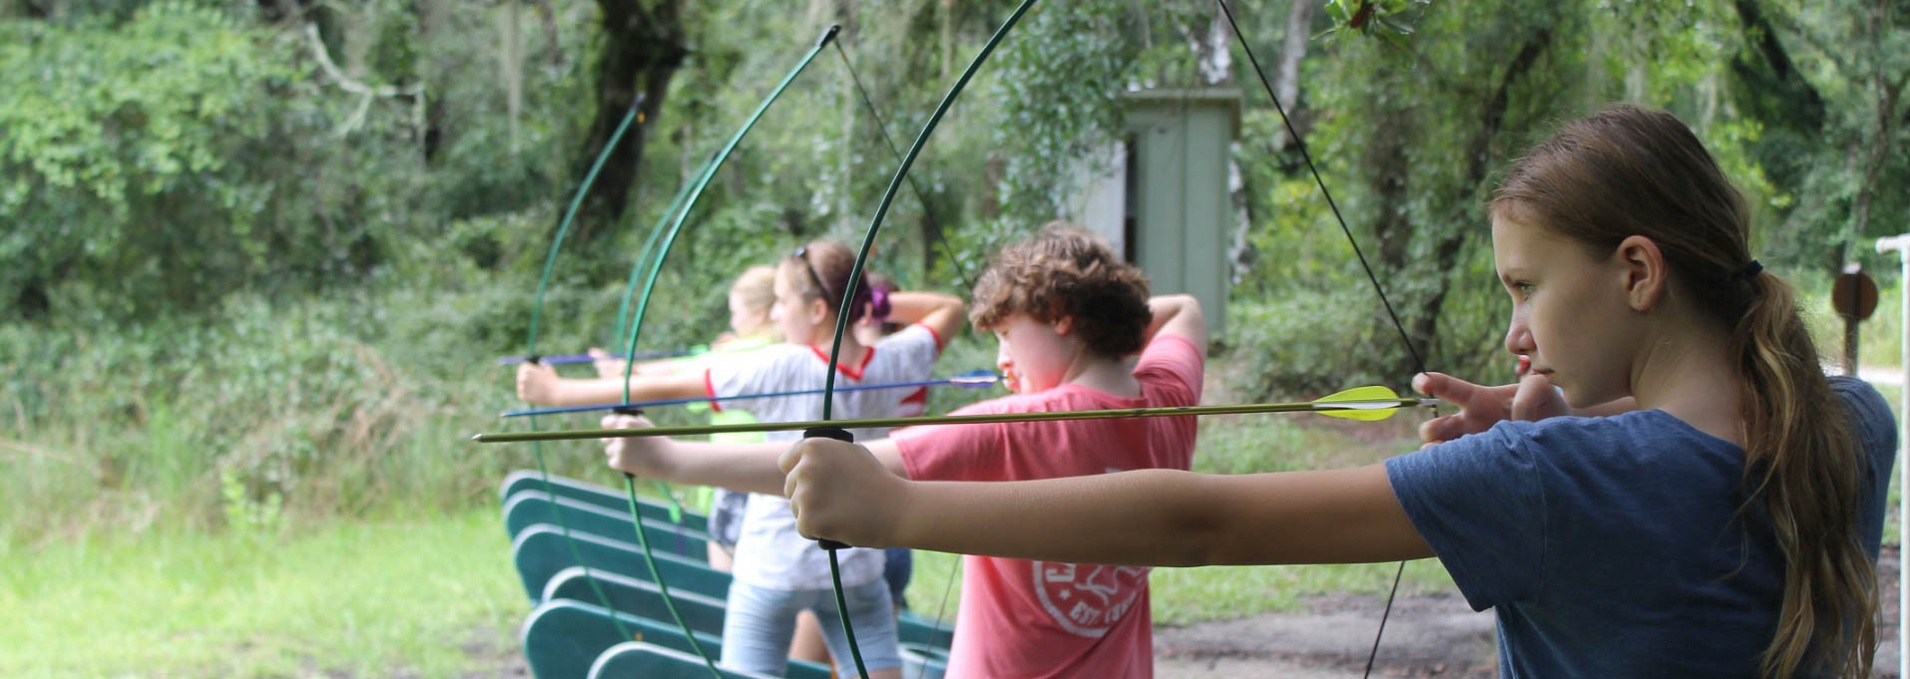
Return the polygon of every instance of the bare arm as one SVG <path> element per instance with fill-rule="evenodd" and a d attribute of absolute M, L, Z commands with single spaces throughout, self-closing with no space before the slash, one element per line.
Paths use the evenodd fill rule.
<path fill-rule="evenodd" d="M 804 535 L 837 539 L 858 546 L 904 546 L 961 553 L 1056 561 L 1161 566 L 1365 562 L 1427 557 L 1433 555 L 1395 499 L 1381 464 L 1353 469 L 1218 477 L 1170 470 L 1143 470 L 1096 476 L 998 483 L 912 482 L 884 472 L 883 465 L 857 446 L 812 438 L 785 452 L 781 465 L 790 472 L 786 487 Z"/>
<path fill-rule="evenodd" d="M 722 487 L 735 491 L 781 495 L 786 477 L 777 464 L 778 458 L 792 445 L 786 441 L 754 443 L 718 443 L 676 440 L 662 437 L 605 438 L 607 464 L 614 469 L 635 475 L 673 483 Z M 895 475 L 904 474 L 900 455 L 892 441 L 884 439 L 870 442 L 870 447 Z M 618 429 L 651 426 L 647 420 L 623 415 L 608 415 L 602 419 L 603 428 Z"/>
<path fill-rule="evenodd" d="M 1197 347 L 1204 350 L 1207 346 L 1208 338 L 1204 315 L 1197 299 L 1190 295 L 1179 294 L 1155 296 L 1149 300 L 1148 305 L 1153 317 L 1144 334 L 1145 341 L 1149 341 L 1162 334 L 1178 335 L 1186 338 Z"/>
<path fill-rule="evenodd" d="M 938 293 L 920 292 L 897 292 L 890 295 L 890 320 L 901 323 L 917 323 L 927 326 L 944 342 L 951 340 L 961 329 L 965 319 L 965 306 L 959 298 Z"/>
<path fill-rule="evenodd" d="M 569 406 L 614 403 L 624 400 L 624 381 L 621 377 L 574 379 L 561 377 L 548 365 L 526 363 L 519 366 L 517 374 L 517 391 L 519 398 L 529 403 L 547 406 Z M 704 375 L 698 371 L 687 374 L 639 375 L 630 378 L 629 401 L 639 401 L 702 396 L 706 394 Z"/>

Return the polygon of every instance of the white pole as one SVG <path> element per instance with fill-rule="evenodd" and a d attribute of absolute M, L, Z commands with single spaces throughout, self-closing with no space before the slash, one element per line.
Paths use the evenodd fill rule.
<path fill-rule="evenodd" d="M 1899 469 L 1900 497 L 1904 499 L 1899 508 L 1899 677 L 1910 679 L 1910 625 L 1906 625 L 1906 611 L 1910 611 L 1910 590 L 1906 589 L 1904 562 L 1905 532 L 1910 526 L 1910 511 L 1905 510 L 1910 504 L 1910 470 L 1901 469 L 1910 459 L 1906 459 L 1906 453 L 1910 453 L 1910 233 L 1894 237 L 1879 239 L 1876 243 L 1877 252 L 1897 251 L 1900 255 L 1900 277 L 1898 282 L 1901 305 L 1900 330 L 1901 351 L 1899 361 L 1903 371 L 1901 379 L 1899 441 L 1900 445 L 1897 465 Z"/>

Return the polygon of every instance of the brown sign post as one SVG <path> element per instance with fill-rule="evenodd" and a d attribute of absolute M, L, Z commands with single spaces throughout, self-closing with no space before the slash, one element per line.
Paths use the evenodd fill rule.
<path fill-rule="evenodd" d="M 1874 281 L 1861 270 L 1861 265 L 1853 264 L 1835 279 L 1832 290 L 1832 306 L 1845 323 L 1845 335 L 1843 368 L 1846 375 L 1855 375 L 1857 370 L 1859 338 L 1859 323 L 1869 318 L 1874 312 L 1878 302 L 1878 289 Z"/>

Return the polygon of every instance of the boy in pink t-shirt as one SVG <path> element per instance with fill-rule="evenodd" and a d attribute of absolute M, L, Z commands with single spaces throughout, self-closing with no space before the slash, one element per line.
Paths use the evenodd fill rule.
<path fill-rule="evenodd" d="M 1203 377 L 1205 323 L 1197 302 L 1189 296 L 1148 297 L 1146 277 L 1091 234 L 1053 224 L 1033 239 L 1003 248 L 977 283 L 970 321 L 997 336 L 999 366 L 1016 395 L 975 404 L 958 413 L 1037 412 L 1196 405 Z M 965 559 L 964 592 L 946 676 L 952 679 L 983 677 L 1152 677 L 1153 661 L 1146 569 L 972 557 Z M 891 438 L 863 443 L 892 473 L 916 480 L 1018 480 L 1090 475 L 1140 468 L 1188 469 L 1197 431 L 1192 417 L 999 424 L 935 425 L 900 430 Z M 787 444 L 704 444 L 645 438 L 620 438 L 606 445 L 612 467 L 631 473 L 757 492 L 781 492 L 785 479 L 776 462 Z"/>
<path fill-rule="evenodd" d="M 963 590 L 949 663 L 949 677 L 1149 677 L 1153 666 L 1147 569 L 968 556 L 964 558 Z M 1138 418 L 916 427 L 895 432 L 892 439 L 910 480 L 979 481 L 1023 480 L 1088 475 L 1143 468 L 1188 469 L 1197 428 L 1191 418 Z M 1164 333 L 1150 341 L 1132 375 L 1139 384 L 1139 395 L 1123 397 L 1076 383 L 1065 383 L 1045 391 L 982 402 L 957 411 L 956 415 L 1014 412 L 1043 412 L 1195 405 L 1202 373 L 1202 354 L 1186 335 Z"/>

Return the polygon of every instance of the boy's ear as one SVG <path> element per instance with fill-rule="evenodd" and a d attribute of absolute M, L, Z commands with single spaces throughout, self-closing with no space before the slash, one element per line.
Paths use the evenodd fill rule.
<path fill-rule="evenodd" d="M 1063 316 L 1054 321 L 1054 326 L 1056 334 L 1065 336 L 1071 332 L 1073 319 L 1073 316 Z"/>
<path fill-rule="evenodd" d="M 1669 274 L 1664 255 L 1656 243 L 1649 238 L 1641 235 L 1632 235 L 1620 242 L 1613 255 L 1623 269 L 1624 283 L 1629 306 L 1636 311 L 1648 311 L 1658 305 L 1668 290 Z"/>

